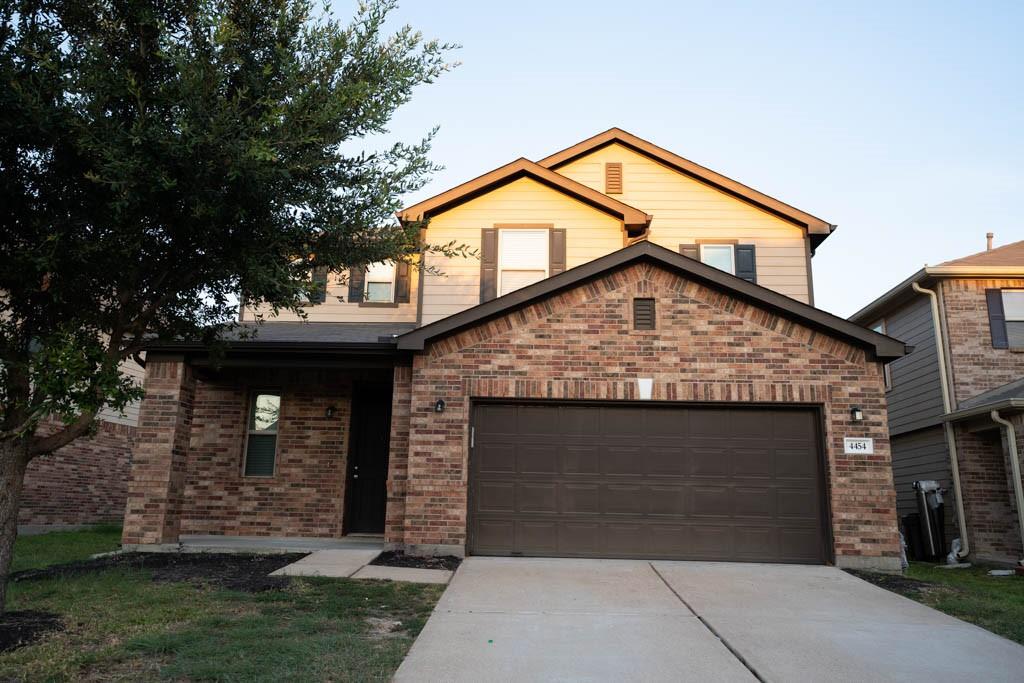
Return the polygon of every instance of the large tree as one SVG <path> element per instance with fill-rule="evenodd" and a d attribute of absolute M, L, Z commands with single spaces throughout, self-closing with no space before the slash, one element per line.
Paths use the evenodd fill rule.
<path fill-rule="evenodd" d="M 395 3 L 385 0 L 361 2 L 353 21 L 345 25 L 305 0 L 0 0 L 0 611 L 13 549 L 23 479 L 28 463 L 90 432 L 101 407 L 122 408 L 140 393 L 118 368 L 151 338 L 201 338 L 215 344 L 236 315 L 238 297 L 279 310 L 300 311 L 317 268 L 336 270 L 383 260 L 413 259 L 420 250 L 418 225 L 398 225 L 393 216 L 403 194 L 421 187 L 434 167 L 427 158 L 431 133 L 414 144 L 397 143 L 372 151 L 397 107 L 408 101 L 414 89 L 447 71 L 450 45 L 425 40 L 409 27 L 387 32 L 384 25 Z"/>

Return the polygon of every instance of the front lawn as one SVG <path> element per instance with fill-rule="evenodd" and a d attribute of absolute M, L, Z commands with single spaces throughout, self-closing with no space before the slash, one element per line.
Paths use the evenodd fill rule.
<path fill-rule="evenodd" d="M 9 585 L 9 609 L 56 613 L 62 627 L 34 643 L 0 654 L 0 680 L 274 680 L 389 680 L 424 623 L 444 587 L 390 582 L 295 578 L 259 582 L 250 575 L 232 583 L 232 566 L 256 568 L 261 577 L 266 563 L 288 562 L 267 557 L 176 557 L 143 559 L 143 564 L 106 560 L 57 576 L 29 574 Z M 55 554 L 42 537 L 28 537 L 18 541 L 19 568 L 43 566 Z M 67 547 L 85 547 L 87 541 L 71 537 Z"/>
<path fill-rule="evenodd" d="M 962 569 L 941 569 L 932 564 L 915 562 L 910 567 L 903 578 L 857 573 L 861 577 L 950 615 L 975 624 L 1024 645 L 1024 577 L 993 577 L 988 575 L 989 567 L 974 567 Z"/>

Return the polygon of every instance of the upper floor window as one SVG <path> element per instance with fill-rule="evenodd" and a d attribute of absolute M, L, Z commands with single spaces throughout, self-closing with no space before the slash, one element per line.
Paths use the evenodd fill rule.
<path fill-rule="evenodd" d="M 390 303 L 394 302 L 395 280 L 395 264 L 391 262 L 382 262 L 369 265 L 366 270 L 365 278 L 364 301 L 370 303 Z"/>
<path fill-rule="evenodd" d="M 1008 348 L 1020 350 L 1024 349 L 1024 290 L 1018 289 L 987 289 L 985 292 L 992 347 L 1003 349 Z"/>
<path fill-rule="evenodd" d="M 500 229 L 499 234 L 498 265 L 498 295 L 501 296 L 544 279 L 548 276 L 549 264 L 549 229 Z"/>
<path fill-rule="evenodd" d="M 736 274 L 735 251 L 735 246 L 732 244 L 700 244 L 700 260 L 706 264 L 732 274 Z"/>
<path fill-rule="evenodd" d="M 277 437 L 281 403 L 279 392 L 259 391 L 252 394 L 250 400 L 244 467 L 244 476 L 271 477 L 275 473 Z"/>

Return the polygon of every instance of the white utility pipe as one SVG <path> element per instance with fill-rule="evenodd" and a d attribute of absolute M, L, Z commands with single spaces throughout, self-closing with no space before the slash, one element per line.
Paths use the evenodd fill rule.
<path fill-rule="evenodd" d="M 1024 488 L 1021 481 L 1021 472 L 1014 425 L 1000 416 L 998 410 L 991 410 L 990 415 L 995 422 L 1003 426 L 1007 442 L 1008 454 L 1011 464 L 1018 519 L 1022 544 L 1024 548 Z M 1024 559 L 1020 559 L 1017 564 L 1024 565 Z"/>
<path fill-rule="evenodd" d="M 949 454 L 959 530 L 961 542 L 961 550 L 957 555 L 957 559 L 964 559 L 970 551 L 959 470 L 958 455 L 953 427 L 949 422 L 944 422 L 944 430 Z M 917 282 L 913 282 L 912 287 L 915 292 L 927 295 L 930 299 L 933 326 L 939 370 L 941 391 L 945 413 L 951 413 L 953 408 L 948 377 L 946 372 L 945 353 L 945 346 L 942 336 L 940 312 L 936 293 L 932 290 L 921 287 Z"/>

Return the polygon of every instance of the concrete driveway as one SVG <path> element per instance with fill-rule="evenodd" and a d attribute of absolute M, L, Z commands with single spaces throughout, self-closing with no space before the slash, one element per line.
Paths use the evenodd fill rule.
<path fill-rule="evenodd" d="M 871 585 L 832 567 L 608 560 L 470 558 L 463 563 L 395 677 L 399 681 L 617 680 L 728 681 L 783 681 L 806 680 L 857 681 L 953 680 L 1019 681 L 1024 673 L 1024 647 Z"/>

